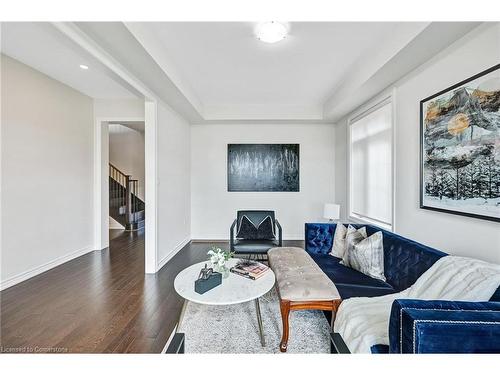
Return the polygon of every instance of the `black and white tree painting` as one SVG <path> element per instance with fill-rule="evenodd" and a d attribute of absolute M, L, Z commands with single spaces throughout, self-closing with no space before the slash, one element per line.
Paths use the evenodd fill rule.
<path fill-rule="evenodd" d="M 228 144 L 228 191 L 234 192 L 238 191 L 273 192 L 295 192 L 299 191 L 299 144 Z"/>
<path fill-rule="evenodd" d="M 500 221 L 500 64 L 490 69 L 421 102 L 422 167 L 421 190 L 421 207 L 496 221 Z"/>

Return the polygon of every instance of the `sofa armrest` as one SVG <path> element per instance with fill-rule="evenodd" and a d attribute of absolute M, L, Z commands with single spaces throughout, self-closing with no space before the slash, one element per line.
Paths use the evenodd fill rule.
<path fill-rule="evenodd" d="M 230 228 L 230 251 L 234 251 L 234 230 L 237 223 L 237 219 L 235 219 L 232 224 Z"/>
<path fill-rule="evenodd" d="M 397 300 L 393 302 L 390 316 L 389 331 L 390 353 L 500 353 L 500 303 L 494 302 L 425 301 L 421 300 Z"/>
<path fill-rule="evenodd" d="M 278 235 L 278 239 L 279 247 L 282 247 L 282 236 L 283 238 L 282 228 L 278 220 L 276 218 L 275 221 L 275 225 L 277 228 L 279 233 Z"/>

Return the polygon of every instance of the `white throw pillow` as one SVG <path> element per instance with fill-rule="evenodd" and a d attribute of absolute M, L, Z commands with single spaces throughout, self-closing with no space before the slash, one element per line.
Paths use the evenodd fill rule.
<path fill-rule="evenodd" d="M 383 236 L 382 232 L 378 231 L 369 237 L 360 241 L 360 242 L 354 244 L 352 248 L 350 248 L 347 256 L 349 265 L 352 268 L 366 275 L 379 280 L 386 281 L 384 273 L 384 259 Z"/>
<path fill-rule="evenodd" d="M 350 266 L 348 256 L 349 251 L 353 246 L 367 237 L 366 227 L 364 227 L 357 229 L 350 224 L 347 229 L 345 240 L 345 248 L 342 260 L 340 263 L 349 267 Z"/>
<path fill-rule="evenodd" d="M 335 257 L 342 258 L 345 252 L 345 240 L 347 232 L 347 229 L 343 224 L 339 223 L 336 226 L 333 243 L 332 249 L 330 253 L 330 255 L 331 255 Z"/>

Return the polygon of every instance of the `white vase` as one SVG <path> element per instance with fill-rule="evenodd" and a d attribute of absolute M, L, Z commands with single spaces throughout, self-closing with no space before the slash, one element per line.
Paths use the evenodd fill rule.
<path fill-rule="evenodd" d="M 229 275 L 230 270 L 229 269 L 226 265 L 223 266 L 215 265 L 214 268 L 215 271 L 220 273 L 222 274 L 222 278 L 227 278 Z"/>

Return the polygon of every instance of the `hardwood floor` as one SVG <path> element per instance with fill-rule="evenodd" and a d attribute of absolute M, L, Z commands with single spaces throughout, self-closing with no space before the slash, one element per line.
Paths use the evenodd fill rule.
<path fill-rule="evenodd" d="M 125 352 L 140 353 L 159 353 L 165 345 L 179 317 L 182 301 L 173 288 L 173 281 L 178 272 L 189 265 L 206 259 L 206 252 L 213 245 L 227 247 L 227 243 L 189 243 L 155 275 L 144 275 L 144 233 L 115 232 L 110 234 L 110 249 L 89 253 L 17 285 L 0 292 L 0 350 L 4 352 L 72 352 L 95 353 Z M 284 241 L 290 246 L 303 246 L 303 241 Z"/>

